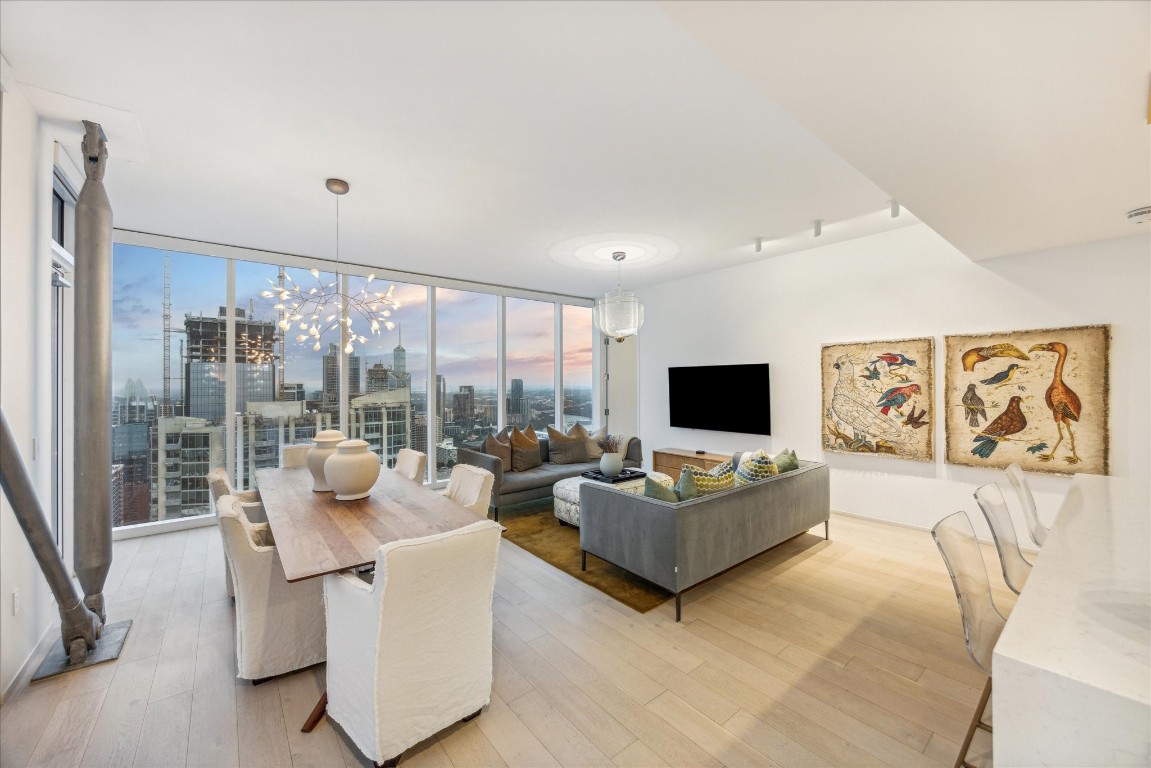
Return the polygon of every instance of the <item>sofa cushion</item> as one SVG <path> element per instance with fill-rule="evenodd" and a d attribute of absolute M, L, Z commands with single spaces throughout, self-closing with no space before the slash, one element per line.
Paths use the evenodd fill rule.
<path fill-rule="evenodd" d="M 511 462 L 513 472 L 521 472 L 541 465 L 542 461 L 539 442 L 532 431 L 522 432 L 516 427 L 511 434 Z"/>
<path fill-rule="evenodd" d="M 504 474 L 500 490 L 501 495 L 539 488 L 547 488 L 549 492 L 556 481 L 570 477 L 579 476 L 581 472 L 591 469 L 591 465 L 584 464 L 559 465 L 548 462 L 523 471 L 508 473 Z"/>
<path fill-rule="evenodd" d="M 547 428 L 550 458 L 551 462 L 557 464 L 567 464 L 580 463 L 588 461 L 586 442 L 586 437 L 574 433 L 574 425 L 567 435 L 551 427 Z"/>
<path fill-rule="evenodd" d="M 734 474 L 731 469 L 730 462 L 724 462 L 710 471 L 688 464 L 684 464 L 681 473 L 681 478 L 684 473 L 691 473 L 699 495 L 703 495 L 729 489 L 734 487 Z"/>
<path fill-rule="evenodd" d="M 679 497 L 674 489 L 665 486 L 649 476 L 645 477 L 644 492 L 644 496 L 667 502 L 675 503 L 679 501 Z"/>
<path fill-rule="evenodd" d="M 734 482 L 736 486 L 743 486 L 779 474 L 779 469 L 770 456 L 760 449 L 747 458 L 743 459 L 735 473 Z"/>
<path fill-rule="evenodd" d="M 795 470 L 799 468 L 798 458 L 793 450 L 786 449 L 774 455 L 774 462 L 778 468 L 779 473 L 781 473 Z"/>
<path fill-rule="evenodd" d="M 598 460 L 603 454 L 603 449 L 598 446 L 596 441 L 608 435 L 606 426 L 587 434 L 586 449 L 587 447 L 587 455 L 589 460 Z M 581 425 L 577 425 L 582 432 L 587 433 L 587 430 Z M 575 429 L 573 426 L 573 434 Z"/>
<path fill-rule="evenodd" d="M 512 467 L 512 452 L 510 440 L 506 434 L 501 432 L 497 434 L 489 434 L 484 440 L 481 447 L 482 452 L 500 459 L 506 471 L 510 471 Z"/>
<path fill-rule="evenodd" d="M 684 501 L 695 498 L 701 495 L 695 483 L 693 472 L 681 472 L 679 480 L 674 488 L 675 493 L 680 501 Z"/>

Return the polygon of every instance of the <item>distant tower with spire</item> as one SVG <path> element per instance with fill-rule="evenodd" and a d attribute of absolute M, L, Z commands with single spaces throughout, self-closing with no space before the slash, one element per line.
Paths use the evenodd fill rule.
<path fill-rule="evenodd" d="M 402 345 L 402 325 L 398 325 L 398 342 L 393 351 L 393 370 L 401 379 L 406 372 L 406 350 Z"/>

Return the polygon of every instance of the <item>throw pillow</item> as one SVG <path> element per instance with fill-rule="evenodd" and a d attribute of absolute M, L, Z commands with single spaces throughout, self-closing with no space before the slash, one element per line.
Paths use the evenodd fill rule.
<path fill-rule="evenodd" d="M 511 437 L 511 462 L 513 471 L 523 471 L 542 465 L 542 460 L 538 439 L 534 439 L 534 433 L 526 433 L 514 428 Z"/>
<path fill-rule="evenodd" d="M 789 449 L 785 449 L 774 456 L 774 462 L 778 468 L 779 473 L 781 473 L 795 470 L 799 468 L 798 460 L 795 452 Z"/>
<path fill-rule="evenodd" d="M 589 435 L 586 443 L 588 460 L 597 460 L 603 455 L 604 451 L 597 445 L 596 440 L 607 436 L 607 427 L 602 427 Z"/>
<path fill-rule="evenodd" d="M 755 452 L 752 456 L 741 461 L 734 479 L 736 486 L 743 486 L 779 474 L 779 469 L 772 459 L 761 449 Z"/>
<path fill-rule="evenodd" d="M 645 478 L 644 492 L 644 496 L 667 502 L 675 503 L 679 501 L 679 497 L 674 489 L 666 487 L 654 480 L 650 476 Z"/>
<path fill-rule="evenodd" d="M 550 461 L 555 464 L 567 464 L 580 463 L 588 461 L 586 445 L 586 437 L 575 435 L 567 435 L 549 426 L 547 430 L 549 441 Z"/>
<path fill-rule="evenodd" d="M 488 434 L 482 445 L 482 449 L 483 453 L 499 458 L 502 462 L 503 467 L 505 471 L 511 471 L 512 467 L 512 450 L 510 440 L 506 435 L 501 432 L 498 436 L 494 434 Z"/>
<path fill-rule="evenodd" d="M 681 471 L 680 478 L 674 489 L 675 492 L 680 501 L 684 501 L 695 498 L 701 495 L 695 483 L 693 472 Z"/>
<path fill-rule="evenodd" d="M 700 495 L 704 495 L 729 489 L 734 487 L 734 475 L 731 469 L 730 462 L 723 462 L 712 470 L 721 470 L 715 474 L 694 465 L 684 464 L 681 470 L 681 479 L 684 474 L 691 474 L 695 485 Z"/>

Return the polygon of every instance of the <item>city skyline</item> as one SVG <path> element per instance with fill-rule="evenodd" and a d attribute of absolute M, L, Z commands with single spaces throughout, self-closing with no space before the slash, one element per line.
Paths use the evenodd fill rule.
<path fill-rule="evenodd" d="M 151 394 L 160 396 L 163 389 L 163 250 L 116 243 L 113 256 L 113 388 L 116 392 L 129 380 L 140 380 Z M 446 378 L 450 389 L 463 385 L 494 388 L 496 373 L 496 295 L 442 288 L 437 290 L 437 372 Z M 172 397 L 182 392 L 180 345 L 185 314 L 214 317 L 226 303 L 226 259 L 174 251 L 169 253 L 171 267 Z M 519 378 L 534 389 L 554 385 L 553 303 L 508 298 L 506 367 L 508 379 Z M 401 304 L 392 317 L 398 328 L 370 337 L 366 345 L 356 344 L 354 353 L 362 358 L 364 369 L 378 361 L 390 367 L 393 349 L 401 340 L 407 352 L 407 368 L 413 375 L 413 390 L 425 392 L 427 377 L 427 287 L 397 282 L 393 298 Z M 278 266 L 237 260 L 235 264 L 235 305 L 257 320 L 279 321 L 272 300 L 259 296 L 277 276 Z M 590 386 L 592 340 L 591 311 L 572 312 L 570 306 L 564 310 L 565 330 L 564 366 L 573 384 Z M 328 343 L 340 341 L 336 331 L 322 337 L 320 351 L 296 343 L 297 328 L 286 332 L 284 382 L 302 382 L 308 394 L 322 388 L 322 359 Z M 288 276 L 305 287 L 314 280 L 307 270 L 288 267 Z M 353 275 L 350 279 L 353 294 L 367 279 Z M 372 287 L 384 291 L 391 282 L 377 278 Z M 319 273 L 325 283 L 334 280 L 333 273 Z M 586 338 L 586 344 L 573 345 L 572 340 Z"/>

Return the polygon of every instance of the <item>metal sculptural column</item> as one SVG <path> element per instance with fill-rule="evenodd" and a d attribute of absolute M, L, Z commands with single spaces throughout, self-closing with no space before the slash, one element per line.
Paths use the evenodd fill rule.
<path fill-rule="evenodd" d="M 101 620 L 85 606 L 58 553 L 44 513 L 22 460 L 7 421 L 0 411 L 0 483 L 57 602 L 61 623 L 62 655 L 66 654 L 72 665 L 87 660 L 88 651 L 94 649 L 101 632 Z"/>
<path fill-rule="evenodd" d="M 75 212 L 75 335 L 74 502 L 74 569 L 85 595 L 84 604 L 104 621 L 106 617 L 103 590 L 112 559 L 111 460 L 111 309 L 112 211 L 103 183 L 107 155 L 106 138 L 99 124 L 83 120 L 85 128 L 82 150 L 84 156 L 86 180 L 78 197 Z"/>

